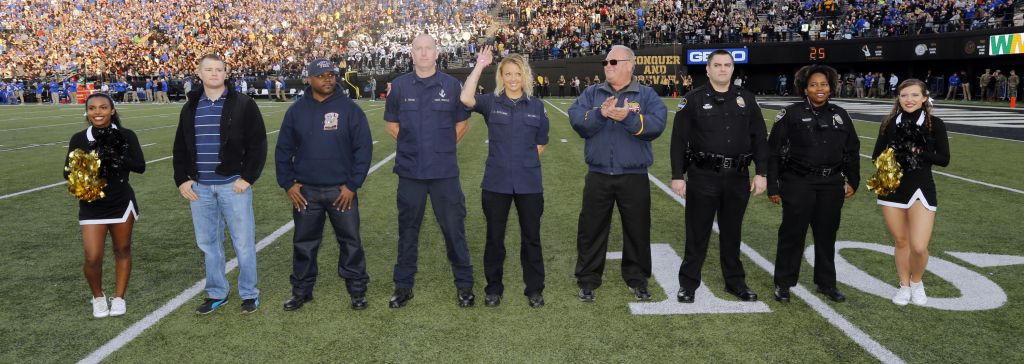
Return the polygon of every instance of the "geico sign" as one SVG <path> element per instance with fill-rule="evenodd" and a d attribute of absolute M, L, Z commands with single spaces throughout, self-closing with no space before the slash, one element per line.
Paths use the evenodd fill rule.
<path fill-rule="evenodd" d="M 687 64 L 706 64 L 710 54 L 718 49 L 694 49 L 687 51 Z M 731 54 L 736 64 L 744 64 L 748 63 L 748 53 L 746 48 L 737 48 L 733 49 L 724 49 Z"/>

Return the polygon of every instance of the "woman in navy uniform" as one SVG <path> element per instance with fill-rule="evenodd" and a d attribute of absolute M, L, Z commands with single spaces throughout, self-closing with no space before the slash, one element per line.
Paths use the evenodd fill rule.
<path fill-rule="evenodd" d="M 949 145 L 945 126 L 942 120 L 932 114 L 927 87 L 921 80 L 907 79 L 897 87 L 897 99 L 890 114 L 881 125 L 872 158 L 876 159 L 888 148 L 893 148 L 903 174 L 897 189 L 889 195 L 879 196 L 877 202 L 881 208 L 887 227 L 895 243 L 895 262 L 901 285 L 891 301 L 902 306 L 912 302 L 917 305 L 925 305 L 927 298 L 922 279 L 928 260 L 928 246 L 932 233 L 937 206 L 936 189 L 931 170 L 932 165 L 947 166 L 950 160 Z"/>
<path fill-rule="evenodd" d="M 492 307 L 499 305 L 504 289 L 502 281 L 505 252 L 504 238 L 511 203 L 515 201 L 521 232 L 520 257 L 525 285 L 524 293 L 531 307 L 543 307 L 544 268 L 540 237 L 540 224 L 544 206 L 540 159 L 548 140 L 549 121 L 542 102 L 531 94 L 533 76 L 526 59 L 516 54 L 505 57 L 497 68 L 495 93 L 473 94 L 484 68 L 493 62 L 491 47 L 486 45 L 478 55 L 476 65 L 467 79 L 460 96 L 461 101 L 467 108 L 482 114 L 488 126 L 489 152 L 481 188 L 482 207 L 487 221 L 487 237 L 484 256 L 484 268 L 487 281 L 485 304 Z"/>
<path fill-rule="evenodd" d="M 771 202 L 783 205 L 783 219 L 779 228 L 774 277 L 774 298 L 781 302 L 790 302 L 789 288 L 797 284 L 808 225 L 812 228 L 815 254 L 814 279 L 816 290 L 835 302 L 843 302 L 845 297 L 836 286 L 836 274 L 834 261 L 835 243 L 844 199 L 853 196 L 859 183 L 859 141 L 851 119 L 844 109 L 829 102 L 831 91 L 837 88 L 838 74 L 833 68 L 823 65 L 810 65 L 802 68 L 795 74 L 795 83 L 799 93 L 806 98 L 780 110 L 768 140 L 770 151 L 768 163 L 768 195 Z"/>
<path fill-rule="evenodd" d="M 126 309 L 124 298 L 131 270 L 131 241 L 133 226 L 139 215 L 139 210 L 133 189 L 129 183 L 129 172 L 141 173 L 145 172 L 145 161 L 137 136 L 131 130 L 122 127 L 112 99 L 105 94 L 97 93 L 86 98 L 86 117 L 91 126 L 70 138 L 68 150 L 97 151 L 101 162 L 99 177 L 106 178 L 107 184 L 103 191 L 104 196 L 91 202 L 79 201 L 79 220 L 82 230 L 85 257 L 83 270 L 93 295 L 92 303 L 94 318 L 125 315 Z M 108 231 L 111 236 L 116 264 L 116 292 L 109 306 L 102 288 L 102 262 L 104 245 Z M 65 170 L 64 177 L 68 178 L 69 172 Z"/>

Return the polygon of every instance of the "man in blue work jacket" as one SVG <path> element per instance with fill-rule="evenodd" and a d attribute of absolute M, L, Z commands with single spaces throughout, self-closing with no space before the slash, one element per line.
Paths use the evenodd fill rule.
<path fill-rule="evenodd" d="M 602 64 L 607 81 L 590 86 L 579 96 L 569 110 L 570 123 L 576 132 L 585 139 L 585 160 L 589 167 L 584 186 L 582 207 L 579 219 L 577 241 L 578 258 L 575 270 L 580 301 L 595 302 L 595 289 L 601 286 L 613 206 L 618 205 L 623 227 L 623 251 L 621 271 L 624 280 L 638 301 L 646 301 L 652 299 L 647 286 L 651 271 L 650 232 L 650 187 L 646 170 L 654 163 L 651 142 L 663 132 L 666 122 L 667 110 L 655 91 L 649 87 L 641 85 L 633 75 L 636 57 L 629 47 L 618 45 L 612 47 Z"/>
<path fill-rule="evenodd" d="M 439 52 L 434 38 L 424 33 L 415 38 L 412 44 L 414 71 L 400 76 L 393 81 L 392 91 L 387 99 L 384 116 L 387 131 L 397 142 L 394 172 L 399 176 L 397 199 L 399 234 L 397 263 L 394 268 L 395 291 L 389 302 L 390 308 L 404 307 L 413 297 L 413 288 L 417 266 L 419 234 L 428 194 L 445 241 L 447 255 L 452 267 L 457 294 L 457 302 L 462 307 L 471 307 L 474 303 L 472 267 L 464 227 L 466 212 L 465 199 L 459 180 L 459 170 L 456 159 L 456 145 L 468 129 L 469 114 L 460 103 L 461 85 L 456 78 L 436 70 L 436 62 Z"/>
<path fill-rule="evenodd" d="M 366 271 L 366 260 L 359 233 L 360 219 L 356 192 L 366 179 L 372 156 L 372 141 L 366 115 L 354 102 L 336 90 L 341 89 L 337 83 L 338 67 L 328 59 L 317 59 L 306 67 L 309 86 L 304 93 L 310 97 L 301 98 L 289 107 L 282 123 L 275 153 L 275 161 L 278 183 L 286 192 L 292 203 L 295 228 L 293 240 L 293 271 L 290 277 L 292 296 L 282 307 L 288 311 L 297 310 L 313 298 L 312 291 L 318 273 L 317 254 L 322 240 L 325 217 L 329 217 L 339 246 L 338 274 L 345 280 L 352 308 L 358 311 L 367 307 L 365 295 L 369 278 Z"/>

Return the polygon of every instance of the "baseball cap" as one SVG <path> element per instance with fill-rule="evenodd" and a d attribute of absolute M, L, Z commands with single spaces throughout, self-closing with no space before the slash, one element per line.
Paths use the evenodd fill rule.
<path fill-rule="evenodd" d="M 305 71 L 306 77 L 314 77 L 319 76 L 325 73 L 332 72 L 337 75 L 340 71 L 337 65 L 333 62 L 327 59 L 315 59 L 307 65 Z"/>

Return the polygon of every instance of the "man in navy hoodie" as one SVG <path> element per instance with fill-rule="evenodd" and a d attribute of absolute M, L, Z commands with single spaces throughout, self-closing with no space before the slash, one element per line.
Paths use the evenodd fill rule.
<path fill-rule="evenodd" d="M 289 107 L 282 123 L 275 153 L 275 162 L 278 182 L 292 202 L 295 231 L 293 239 L 293 272 L 290 277 L 292 296 L 284 305 L 285 311 L 297 310 L 313 298 L 312 293 L 318 272 L 317 255 L 322 240 L 325 218 L 329 218 L 339 245 L 338 273 L 346 282 L 346 287 L 351 299 L 351 309 L 361 310 L 367 307 L 366 294 L 368 278 L 366 271 L 366 262 L 359 231 L 360 222 L 356 192 L 366 179 L 372 156 L 372 142 L 367 119 L 363 111 L 353 101 L 337 91 L 341 88 L 337 83 L 338 67 L 327 59 L 317 59 L 306 67 L 308 86 L 303 97 Z"/>

